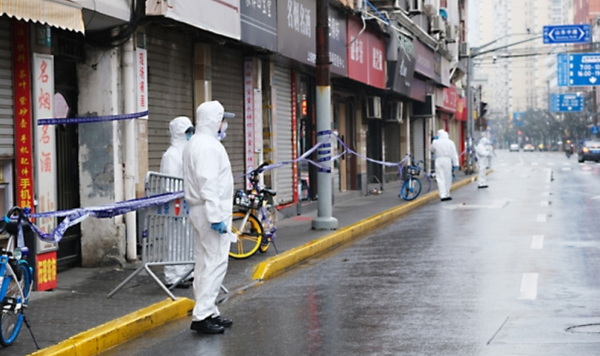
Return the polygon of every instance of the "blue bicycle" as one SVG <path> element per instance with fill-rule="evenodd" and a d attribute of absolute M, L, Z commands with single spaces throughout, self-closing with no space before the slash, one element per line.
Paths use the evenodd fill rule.
<path fill-rule="evenodd" d="M 24 310 L 27 308 L 29 295 L 33 285 L 33 270 L 24 258 L 25 258 L 28 252 L 26 247 L 19 248 L 14 245 L 24 246 L 22 226 L 23 222 L 30 223 L 20 207 L 13 207 L 0 222 L 0 234 L 7 230 L 9 238 L 5 248 L 0 249 L 0 302 L 2 307 L 0 317 L 0 344 L 5 347 L 10 345 L 16 340 L 24 321 L 31 333 L 31 329 L 28 320 L 24 314 Z M 37 344 L 34 337 L 34 342 Z"/>
<path fill-rule="evenodd" d="M 407 201 L 411 201 L 417 198 L 421 191 L 422 187 L 421 181 L 415 177 L 420 175 L 421 170 L 420 165 L 424 161 L 419 161 L 415 164 L 413 160 L 411 165 L 407 167 L 407 174 L 404 182 L 401 189 L 400 195 L 403 199 Z"/>

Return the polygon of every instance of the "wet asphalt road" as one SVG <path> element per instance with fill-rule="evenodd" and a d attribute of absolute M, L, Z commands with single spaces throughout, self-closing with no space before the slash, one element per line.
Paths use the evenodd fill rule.
<path fill-rule="evenodd" d="M 594 326 L 574 332 L 568 331 L 569 327 L 600 323 L 600 164 L 593 162 L 578 164 L 575 156 L 568 160 L 562 153 L 511 153 L 499 151 L 486 189 L 478 190 L 474 183 L 453 193 L 454 201 L 432 203 L 350 245 L 313 260 L 279 277 L 231 298 L 220 306 L 222 314 L 234 320 L 234 326 L 223 335 L 199 335 L 189 330 L 191 317 L 166 325 L 103 354 L 114 355 L 473 355 L 600 355 L 600 327 Z"/>

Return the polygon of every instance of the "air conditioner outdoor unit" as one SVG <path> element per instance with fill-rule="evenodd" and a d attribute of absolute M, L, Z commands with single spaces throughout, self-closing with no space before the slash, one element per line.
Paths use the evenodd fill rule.
<path fill-rule="evenodd" d="M 442 31 L 445 26 L 443 19 L 438 15 L 433 15 L 431 18 L 431 32 L 434 33 L 438 33 Z"/>
<path fill-rule="evenodd" d="M 469 47 L 467 42 L 462 42 L 460 45 L 460 57 L 465 57 L 469 56 Z"/>
<path fill-rule="evenodd" d="M 376 96 L 372 96 L 374 97 L 367 97 L 367 113 L 366 117 L 369 119 L 381 119 L 381 98 Z"/>
<path fill-rule="evenodd" d="M 412 14 L 419 14 L 423 12 L 423 5 L 422 0 L 409 0 L 409 13 Z"/>
<path fill-rule="evenodd" d="M 399 101 L 394 101 L 386 103 L 387 109 L 387 114 L 385 117 L 385 121 L 388 122 L 399 123 L 403 123 L 403 102 Z"/>
<path fill-rule="evenodd" d="M 446 42 L 449 43 L 455 43 L 457 39 L 457 30 L 456 26 L 452 25 L 447 25 L 446 28 Z"/>

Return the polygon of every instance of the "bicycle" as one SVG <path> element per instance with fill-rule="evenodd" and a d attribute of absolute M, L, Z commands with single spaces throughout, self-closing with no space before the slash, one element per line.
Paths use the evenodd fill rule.
<path fill-rule="evenodd" d="M 421 191 L 422 185 L 419 179 L 415 178 L 420 175 L 421 170 L 420 165 L 424 161 L 419 161 L 415 164 L 413 159 L 411 165 L 407 167 L 407 175 L 403 184 L 401 188 L 400 197 L 407 201 L 411 201 L 417 198 Z"/>
<path fill-rule="evenodd" d="M 0 249 L 0 302 L 2 307 L 0 317 L 0 344 L 5 347 L 10 346 L 16 340 L 24 321 L 29 330 L 37 348 L 39 347 L 34 337 L 28 320 L 24 313 L 28 305 L 29 296 L 33 285 L 33 270 L 24 258 L 28 255 L 28 251 L 26 247 L 15 247 L 15 238 L 16 236 L 18 245 L 23 245 L 23 236 L 22 221 L 30 225 L 30 222 L 20 207 L 12 207 L 0 223 L 0 232 L 9 231 L 9 238 L 5 248 Z M 16 216 L 16 222 L 10 218 Z"/>
<path fill-rule="evenodd" d="M 238 239 L 237 243 L 232 244 L 230 249 L 229 256 L 235 259 L 245 259 L 250 257 L 258 251 L 264 254 L 272 243 L 277 253 L 275 243 L 276 227 L 274 224 L 274 211 L 272 205 L 268 203 L 269 198 L 276 196 L 276 192 L 272 189 L 266 188 L 261 189 L 259 185 L 260 175 L 268 164 L 264 163 L 250 173 L 248 178 L 252 186 L 251 190 L 247 192 L 241 189 L 236 191 L 234 197 L 234 203 L 240 210 L 233 213 L 232 232 L 237 235 Z"/>

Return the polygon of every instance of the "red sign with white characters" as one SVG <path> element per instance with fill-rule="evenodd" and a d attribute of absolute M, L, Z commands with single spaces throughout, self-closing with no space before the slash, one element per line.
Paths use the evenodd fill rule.
<path fill-rule="evenodd" d="M 29 24 L 25 22 L 13 20 L 13 60 L 15 131 L 15 157 L 17 193 L 16 200 L 18 206 L 23 207 L 30 207 L 33 213 L 34 186 L 33 175 L 34 170 L 33 161 L 32 138 L 31 71 L 29 45 Z"/>
<path fill-rule="evenodd" d="M 348 16 L 347 27 L 347 31 L 348 53 L 347 57 L 348 69 L 348 75 L 350 78 L 375 87 L 385 89 L 386 77 L 385 42 L 381 39 L 372 31 L 368 29 L 360 33 L 363 28 L 362 22 L 352 16 Z"/>

